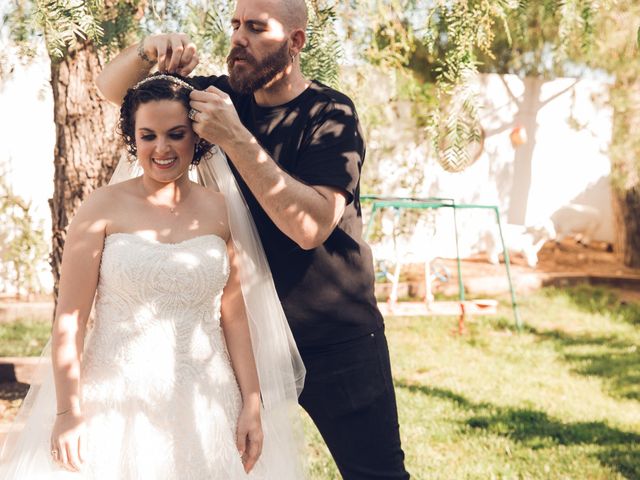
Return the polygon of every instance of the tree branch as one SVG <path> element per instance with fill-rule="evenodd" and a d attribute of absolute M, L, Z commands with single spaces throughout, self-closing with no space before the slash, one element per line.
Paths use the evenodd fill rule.
<path fill-rule="evenodd" d="M 504 78 L 504 75 L 500 74 L 498 76 L 500 80 L 503 84 L 508 94 L 511 99 L 518 107 L 519 110 L 522 102 L 516 97 Z"/>
<path fill-rule="evenodd" d="M 573 83 L 564 89 L 559 92 L 558 92 L 550 97 L 540 104 L 540 108 L 544 107 L 546 105 L 553 100 L 558 97 L 570 90 L 574 88 L 576 84 L 581 80 L 577 78 L 576 78 Z"/>

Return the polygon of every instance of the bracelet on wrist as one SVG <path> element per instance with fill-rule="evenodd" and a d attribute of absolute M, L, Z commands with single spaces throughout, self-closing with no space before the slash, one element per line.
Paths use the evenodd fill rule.
<path fill-rule="evenodd" d="M 70 407 L 69 409 L 59 412 L 56 413 L 56 416 L 60 416 L 70 412 L 72 410 Z"/>
<path fill-rule="evenodd" d="M 152 65 L 156 63 L 156 61 L 150 58 L 146 53 L 144 49 L 144 40 L 146 39 L 142 39 L 138 44 L 137 53 L 140 58 L 146 62 L 152 64 Z"/>

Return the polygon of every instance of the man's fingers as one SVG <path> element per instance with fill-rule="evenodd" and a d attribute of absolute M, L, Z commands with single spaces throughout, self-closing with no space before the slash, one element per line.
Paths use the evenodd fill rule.
<path fill-rule="evenodd" d="M 214 87 L 208 87 L 205 91 L 199 90 L 193 90 L 190 95 L 190 99 L 198 101 L 206 102 L 210 101 L 215 98 L 224 98 L 228 96 L 225 93 L 219 90 Z"/>
<path fill-rule="evenodd" d="M 190 107 L 195 110 L 199 112 L 203 112 L 207 110 L 210 104 L 206 102 L 190 100 Z"/>
<path fill-rule="evenodd" d="M 194 42 L 188 41 L 184 46 L 184 50 L 182 55 L 181 64 L 181 68 L 183 69 L 189 65 L 196 59 L 196 65 L 198 57 L 197 52 L 197 48 Z"/>
<path fill-rule="evenodd" d="M 163 72 L 165 71 L 167 56 L 168 52 L 167 51 L 167 43 L 163 41 L 158 43 L 157 49 L 158 71 Z"/>
<path fill-rule="evenodd" d="M 199 63 L 199 59 L 198 54 L 194 52 L 188 62 L 184 65 L 182 67 L 179 71 L 179 74 L 183 76 L 188 76 L 195 68 L 198 64 Z M 183 60 L 184 58 L 184 53 L 183 55 Z"/>
<path fill-rule="evenodd" d="M 180 37 L 171 35 L 169 39 L 172 54 L 169 62 L 167 67 L 167 71 L 172 73 L 175 72 L 182 63 L 182 56 L 185 48 Z"/>
<path fill-rule="evenodd" d="M 227 98 L 229 98 L 228 94 L 219 89 L 214 86 L 210 86 L 204 91 L 211 93 L 216 94 L 216 95 L 226 99 Z"/>

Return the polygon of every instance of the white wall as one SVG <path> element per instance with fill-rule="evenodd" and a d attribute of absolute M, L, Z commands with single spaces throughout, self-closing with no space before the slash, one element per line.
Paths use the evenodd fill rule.
<path fill-rule="evenodd" d="M 483 153 L 476 163 L 459 173 L 447 173 L 434 161 L 423 160 L 427 172 L 420 196 L 452 197 L 459 203 L 498 205 L 503 224 L 510 221 L 510 208 L 517 202 L 522 203 L 524 215 L 520 224 L 535 225 L 547 220 L 554 211 L 571 202 L 593 206 L 600 210 L 601 222 L 594 240 L 613 242 L 614 229 L 609 182 L 610 162 L 607 151 L 611 136 L 612 110 L 607 103 L 607 84 L 592 80 L 558 79 L 550 81 L 535 79 L 521 79 L 512 75 L 501 76 L 490 74 L 478 78 L 478 95 L 482 100 L 481 123 L 487 134 Z M 455 256 L 452 215 L 450 209 L 442 209 L 436 213 L 437 234 L 433 240 L 418 225 L 411 245 L 403 246 L 408 251 L 431 250 L 430 256 Z M 495 215 L 489 211 L 475 210 L 458 210 L 461 255 L 465 256 L 482 249 L 481 233 L 488 228 L 495 228 Z M 413 145 L 395 157 L 391 156 L 388 162 L 381 162 L 382 176 L 391 184 L 407 172 L 397 169 L 399 157 L 426 156 L 429 149 L 422 145 Z M 511 130 L 518 124 L 528 125 L 528 143 L 514 148 L 510 139 Z M 523 156 L 530 160 L 530 179 L 528 191 L 522 166 Z M 395 191 L 384 191 L 385 195 L 403 195 L 407 192 L 400 188 Z M 387 232 L 390 228 L 391 215 L 387 214 Z M 388 256 L 391 246 L 387 244 L 383 255 Z M 409 128 L 410 121 L 404 121 L 404 128 Z"/>
<path fill-rule="evenodd" d="M 0 89 L 0 168 L 6 171 L 15 193 L 32 202 L 32 211 L 35 218 L 44 222 L 45 233 L 49 241 L 51 229 L 51 220 L 48 199 L 52 197 L 53 191 L 55 129 L 53 121 L 53 100 L 49 81 L 50 77 L 50 69 L 48 59 L 43 51 L 32 63 L 24 65 L 18 61 L 15 55 L 10 54 L 10 60 L 14 67 L 13 73 L 6 79 L 2 79 Z M 52 278 L 47 263 L 42 262 L 40 280 L 46 289 L 52 289 Z"/>

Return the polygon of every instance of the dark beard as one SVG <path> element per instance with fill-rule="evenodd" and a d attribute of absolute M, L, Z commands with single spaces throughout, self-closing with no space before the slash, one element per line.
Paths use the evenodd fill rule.
<path fill-rule="evenodd" d="M 288 45 L 286 41 L 276 51 L 268 55 L 259 63 L 252 57 L 247 56 L 239 46 L 232 49 L 227 59 L 229 74 L 229 84 L 234 91 L 241 94 L 250 94 L 263 87 L 273 80 L 275 76 L 283 71 L 289 63 Z M 249 63 L 252 70 L 243 74 L 235 73 L 232 66 L 236 56 L 239 56 Z"/>

